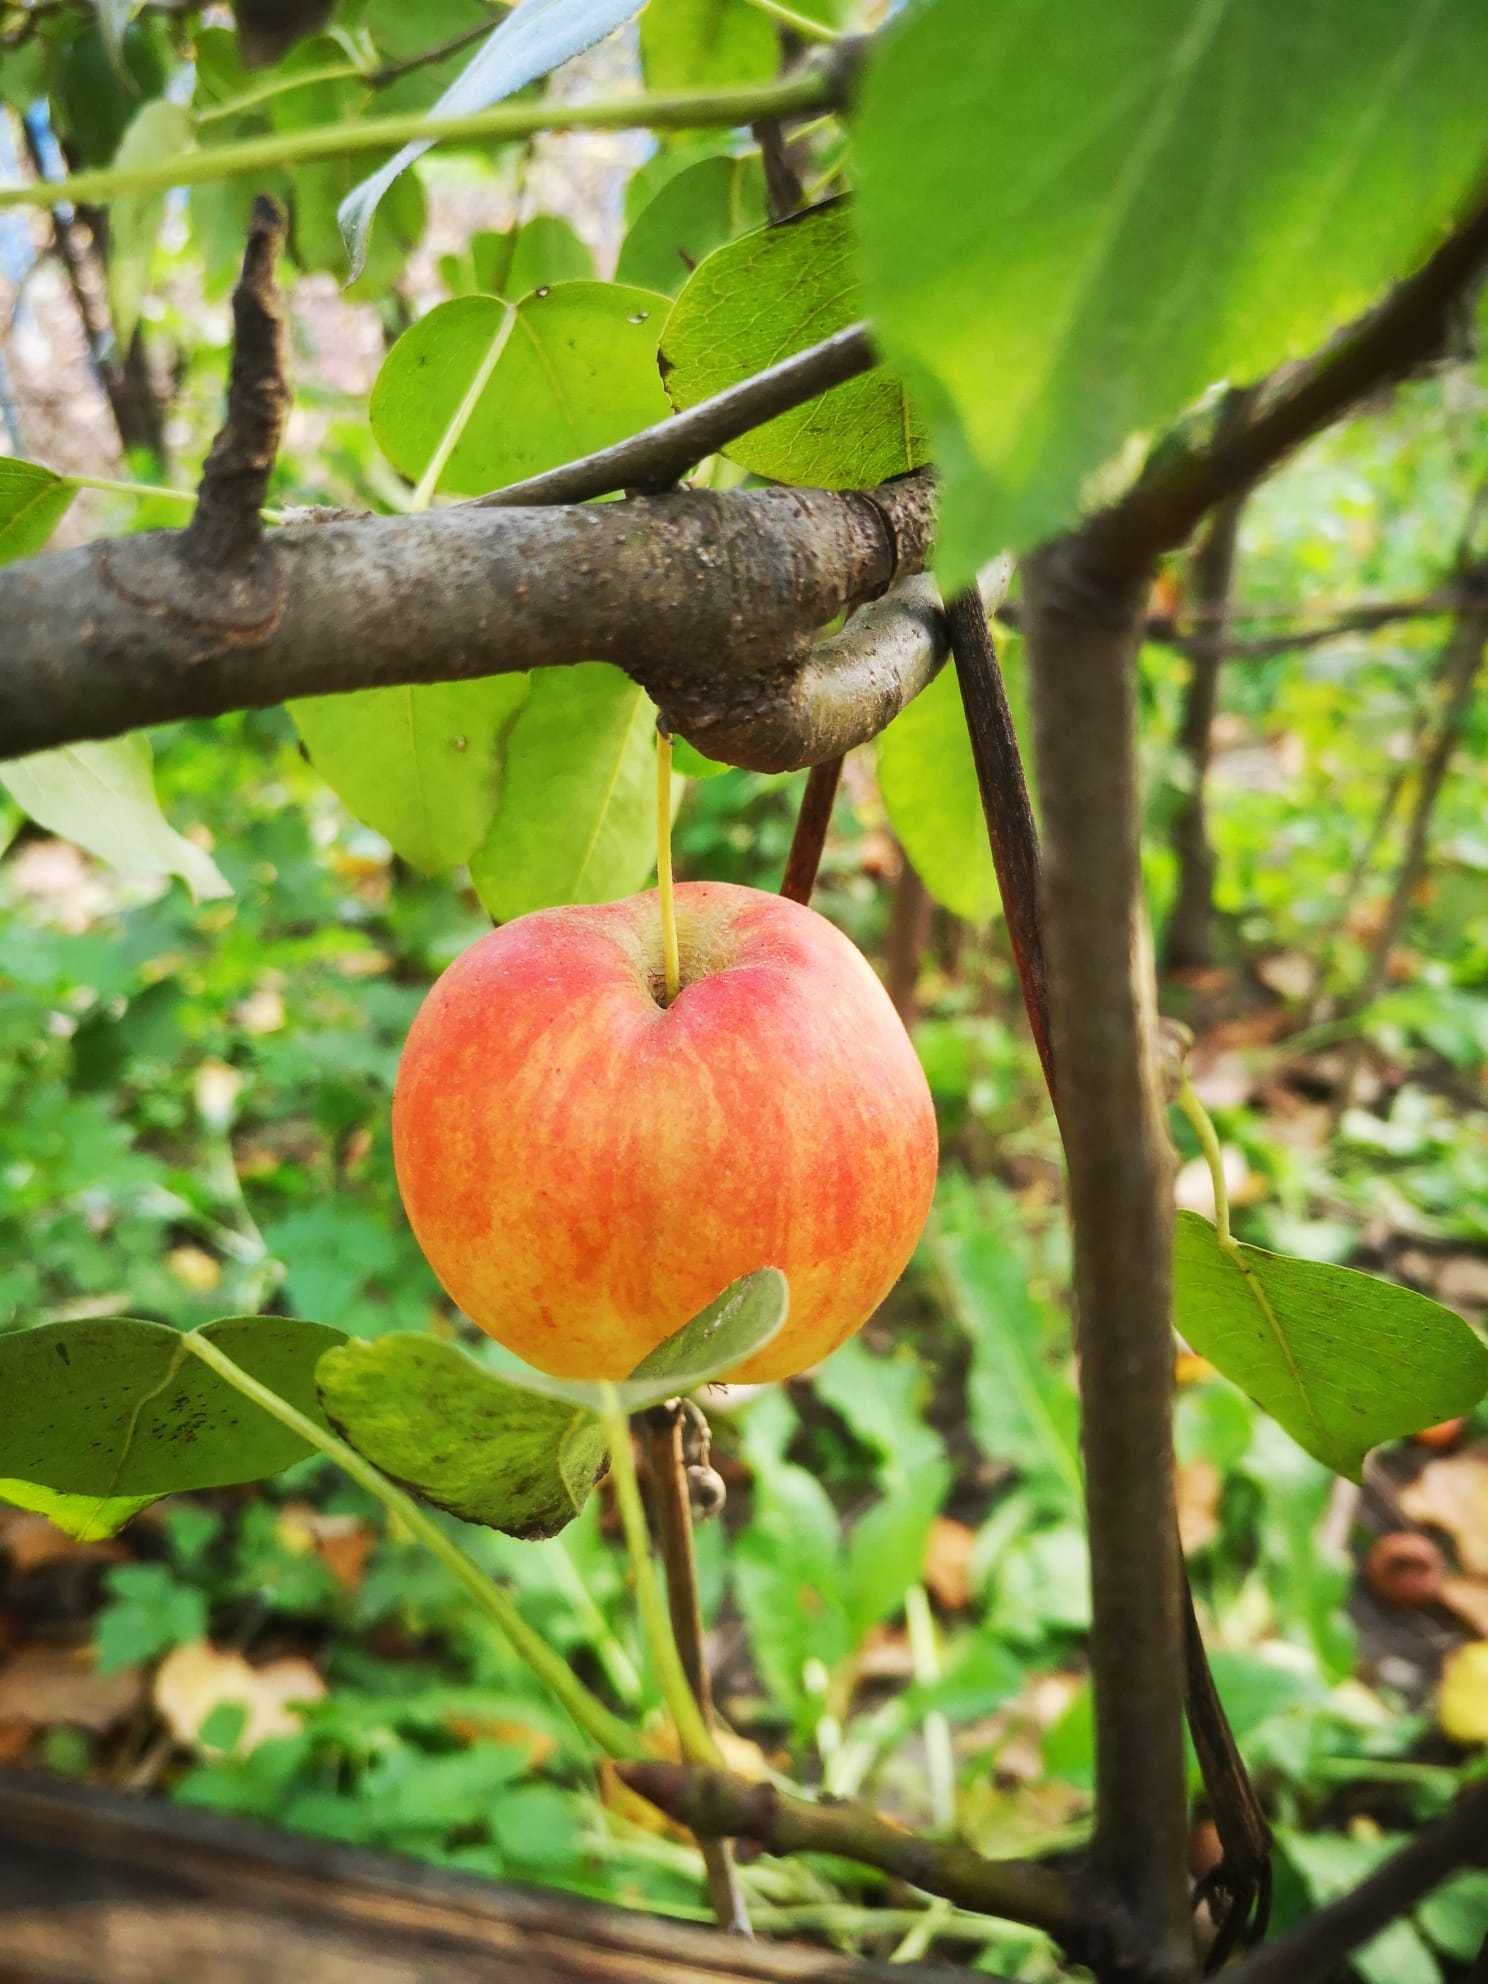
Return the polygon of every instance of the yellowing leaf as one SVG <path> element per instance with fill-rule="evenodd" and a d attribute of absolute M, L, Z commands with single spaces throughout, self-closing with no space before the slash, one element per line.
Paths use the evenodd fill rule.
<path fill-rule="evenodd" d="M 1438 1721 L 1444 1733 L 1454 1741 L 1465 1744 L 1488 1744 L 1488 1639 L 1466 1643 L 1454 1650 L 1444 1663 L 1438 1697 Z"/>

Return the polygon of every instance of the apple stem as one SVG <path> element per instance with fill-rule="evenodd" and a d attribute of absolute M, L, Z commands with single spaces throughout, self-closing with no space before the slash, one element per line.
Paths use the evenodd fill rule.
<path fill-rule="evenodd" d="M 677 1645 L 670 1614 L 655 1573 L 635 1463 L 630 1426 L 612 1383 L 602 1386 L 601 1422 L 610 1451 L 612 1481 L 630 1562 L 637 1603 L 657 1679 L 678 1734 L 683 1756 L 687 1761 L 722 1767 L 723 1759 L 690 1684 Z"/>
<path fill-rule="evenodd" d="M 680 989 L 680 961 L 676 920 L 671 848 L 672 794 L 672 747 L 670 733 L 658 723 L 657 734 L 657 868 L 663 952 L 665 998 L 667 1005 L 675 1000 Z"/>

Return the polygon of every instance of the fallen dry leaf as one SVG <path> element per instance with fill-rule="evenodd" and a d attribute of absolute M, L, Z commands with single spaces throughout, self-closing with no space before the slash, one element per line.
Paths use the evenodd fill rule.
<path fill-rule="evenodd" d="M 1475 1633 L 1488 1640 L 1488 1581 L 1466 1578 L 1448 1578 L 1443 1580 L 1438 1594 L 1441 1603 L 1445 1605 Z"/>
<path fill-rule="evenodd" d="M 933 1523 L 927 1541 L 923 1569 L 924 1580 L 933 1598 L 944 1611 L 963 1611 L 971 1600 L 970 1561 L 975 1541 L 975 1532 L 965 1523 L 946 1517 L 937 1517 Z"/>
<path fill-rule="evenodd" d="M 319 1672 L 305 1659 L 285 1658 L 256 1669 L 238 1653 L 216 1647 L 204 1640 L 179 1645 L 161 1662 L 154 1679 L 153 1698 L 156 1709 L 179 1742 L 216 1757 L 226 1753 L 220 1748 L 200 1742 L 199 1732 L 214 1710 L 226 1703 L 239 1704 L 244 1710 L 244 1723 L 231 1752 L 244 1757 L 269 1738 L 298 1734 L 302 1726 L 293 1706 L 322 1700 L 327 1690 Z"/>
<path fill-rule="evenodd" d="M 121 1561 L 127 1553 L 117 1540 L 81 1542 L 69 1536 L 43 1515 L 18 1509 L 0 1508 L 0 1550 L 19 1576 L 59 1561 L 78 1563 Z"/>
<path fill-rule="evenodd" d="M 1476 1577 L 1488 1577 L 1488 1452 L 1479 1446 L 1430 1462 L 1414 1482 L 1401 1490 L 1398 1498 L 1401 1509 L 1414 1522 L 1439 1528 L 1453 1540 L 1463 1572 Z"/>
<path fill-rule="evenodd" d="M 20 1722 L 42 1727 L 65 1725 L 97 1732 L 106 1731 L 131 1714 L 144 1698 L 144 1680 L 140 1669 L 128 1668 L 107 1674 L 97 1672 L 91 1649 L 67 1649 L 37 1645 L 18 1648 L 0 1668 L 0 1723 Z"/>
<path fill-rule="evenodd" d="M 307 1503 L 293 1502 L 283 1505 L 276 1524 L 276 1535 L 285 1548 L 297 1555 L 316 1554 L 344 1591 L 353 1592 L 359 1589 L 367 1564 L 376 1546 L 377 1532 L 357 1516 L 324 1514 Z"/>
<path fill-rule="evenodd" d="M 1223 1484 L 1219 1469 L 1212 1462 L 1201 1459 L 1178 1466 L 1176 1472 L 1177 1513 L 1181 1542 L 1186 1555 L 1196 1552 L 1213 1542 L 1219 1532 L 1219 1503 Z"/>
<path fill-rule="evenodd" d="M 488 1743 L 524 1751 L 531 1769 L 537 1770 L 553 1755 L 557 1747 L 556 1740 L 550 1733 L 508 1718 L 455 1712 L 445 1718 L 444 1726 L 456 1740 L 467 1746 Z"/>

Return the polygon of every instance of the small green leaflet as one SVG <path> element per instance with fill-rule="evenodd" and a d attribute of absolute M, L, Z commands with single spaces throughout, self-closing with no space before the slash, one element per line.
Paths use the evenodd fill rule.
<path fill-rule="evenodd" d="M 876 743 L 877 778 L 889 822 L 932 896 L 957 915 L 973 923 L 985 923 L 1000 912 L 1000 895 L 955 670 L 949 665 L 883 730 Z"/>
<path fill-rule="evenodd" d="M 551 215 L 534 215 L 530 220 L 501 232 L 481 229 L 470 237 L 463 252 L 440 257 L 440 276 L 453 294 L 484 293 L 515 303 L 542 285 L 594 278 L 593 256 L 567 220 Z"/>
<path fill-rule="evenodd" d="M 766 216 L 765 183 L 759 153 L 741 156 L 719 155 L 699 161 L 670 178 L 638 214 L 623 242 L 616 271 L 618 280 L 674 294 L 700 262 L 715 249 L 764 223 Z"/>
<path fill-rule="evenodd" d="M 485 908 L 501 922 L 543 907 L 618 899 L 643 887 L 655 862 L 655 709 L 641 689 L 619 670 L 603 663 L 534 670 L 528 696 L 508 730 L 500 795 L 488 835 L 470 861 L 471 878 Z"/>
<path fill-rule="evenodd" d="M 11 457 L 0 457 L 0 565 L 33 555 L 42 549 L 70 506 L 78 487 L 72 480 L 38 463 Z"/>
<path fill-rule="evenodd" d="M 29 816 L 51 832 L 72 841 L 124 873 L 179 875 L 198 901 L 230 896 L 232 889 L 208 854 L 167 823 L 154 793 L 152 749 L 144 733 L 132 733 L 120 738 L 76 745 L 0 763 L 0 782 Z"/>
<path fill-rule="evenodd" d="M 657 337 L 668 308 L 666 297 L 631 285 L 564 282 L 524 297 L 514 311 L 494 296 L 463 296 L 437 306 L 399 338 L 381 368 L 371 396 L 368 416 L 377 442 L 394 466 L 416 482 L 474 389 L 476 395 L 435 485 L 443 494 L 476 495 L 606 445 L 666 418 L 670 408 L 655 369 Z"/>
<path fill-rule="evenodd" d="M 604 1395 L 598 1384 L 552 1379 L 511 1361 L 496 1376 L 459 1347 L 428 1337 L 405 1333 L 343 1344 L 321 1357 L 316 1380 L 326 1417 L 346 1439 L 385 1473 L 451 1514 L 523 1538 L 551 1537 L 578 1514 L 607 1463 L 607 1449 L 596 1411 Z M 646 1358 L 631 1378 L 615 1388 L 625 1410 L 635 1410 L 696 1386 L 732 1368 L 772 1339 L 784 1321 L 789 1301 L 785 1277 L 766 1268 L 740 1279 Z"/>
<path fill-rule="evenodd" d="M 328 1421 L 383 1472 L 456 1516 L 524 1538 L 551 1537 L 578 1514 L 606 1464 L 607 1448 L 596 1417 L 586 1409 L 535 1396 L 496 1379 L 459 1347 L 425 1336 L 397 1332 L 374 1341 L 352 1341 L 324 1355 L 316 1373 L 319 1393 Z"/>
<path fill-rule="evenodd" d="M 150 287 L 154 258 L 168 197 L 164 191 L 117 198 L 110 210 L 111 227 L 108 266 L 110 301 L 115 330 L 121 347 L 127 349 L 137 325 L 143 301 Z M 193 148 L 194 128 L 187 108 L 162 98 L 144 105 L 131 120 L 113 162 L 120 169 L 153 165 L 162 160 L 177 158 Z"/>
<path fill-rule="evenodd" d="M 1488 1390 L 1488 1350 L 1458 1315 L 1418 1293 L 1355 1270 L 1291 1258 L 1237 1243 L 1226 1252 L 1209 1222 L 1188 1211 L 1177 1214 L 1174 1259 L 1174 1326 L 1195 1349 L 1280 1423 L 1306 1451 L 1339 1473 L 1358 1481 L 1366 1453 L 1376 1445 L 1472 1410 Z"/>
<path fill-rule="evenodd" d="M 942 495 L 938 574 L 949 592 L 1001 547 L 1023 548 L 1075 519 L 1083 483 L 1134 434 L 1167 423 L 1214 381 L 1254 377 L 1323 338 L 1426 256 L 1484 168 L 1483 81 L 1488 72 L 1488 11 L 1476 0 L 1299 6 L 1292 0 L 1147 0 L 1138 8 L 1091 0 L 989 6 L 985 0 L 928 0 L 875 36 L 853 119 L 868 310 L 887 358 L 900 368 L 933 434 Z"/>
<path fill-rule="evenodd" d="M 137 1498 L 258 1480 L 281 1470 L 310 1451 L 304 1442 L 189 1354 L 181 1333 L 164 1325 L 124 1317 L 48 1323 L 0 1339 L 0 1480 L 51 1489 L 66 1497 Z M 220 1319 L 202 1329 L 205 1336 L 245 1371 L 321 1424 L 312 1378 L 317 1359 L 345 1336 L 326 1325 L 276 1317 Z"/>
<path fill-rule="evenodd" d="M 864 314 L 857 241 L 850 204 L 834 201 L 740 238 L 707 257 L 681 291 L 662 336 L 662 363 L 668 394 L 680 411 L 849 326 Z M 920 465 L 928 454 L 898 378 L 879 367 L 754 430 L 723 451 L 756 474 L 782 481 L 833 488 L 867 486 Z"/>
<path fill-rule="evenodd" d="M 521 672 L 465 682 L 393 687 L 301 700 L 288 706 L 314 766 L 355 817 L 382 834 L 398 855 L 424 874 L 435 875 L 467 862 L 488 831 L 496 808 L 504 738 L 528 691 L 528 676 Z"/>

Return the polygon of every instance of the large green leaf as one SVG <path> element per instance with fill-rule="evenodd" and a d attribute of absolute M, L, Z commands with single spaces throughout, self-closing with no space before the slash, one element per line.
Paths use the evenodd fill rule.
<path fill-rule="evenodd" d="M 556 1380 L 510 1361 L 499 1376 L 484 1368 L 461 1348 L 422 1335 L 397 1334 L 373 1342 L 349 1341 L 322 1356 L 316 1378 L 326 1417 L 374 1464 L 433 1503 L 462 1518 L 524 1538 L 553 1536 L 578 1514 L 606 1464 L 607 1449 L 597 1414 L 605 1389 L 594 1382 Z M 623 1408 L 630 1412 L 715 1378 L 764 1346 L 784 1323 L 789 1300 L 785 1279 L 777 1270 L 765 1269 L 741 1278 L 645 1359 L 631 1379 L 615 1387 Z"/>
<path fill-rule="evenodd" d="M 289 706 L 313 764 L 356 817 L 383 834 L 398 855 L 425 874 L 435 874 L 467 862 L 488 831 L 496 807 L 504 736 L 527 694 L 528 676 L 521 672 L 471 681 L 385 688 L 303 700 Z"/>
<path fill-rule="evenodd" d="M 656 345 L 668 301 L 655 292 L 618 284 L 572 281 L 525 297 L 514 310 L 494 296 L 464 296 L 439 305 L 402 335 L 384 362 L 371 396 L 369 415 L 378 444 L 400 472 L 417 480 L 474 387 L 478 389 L 474 406 L 437 482 L 439 491 L 474 495 L 608 444 L 667 417 L 668 403 L 657 376 Z"/>
<path fill-rule="evenodd" d="M 1358 1480 L 1365 1454 L 1376 1445 L 1472 1410 L 1488 1389 L 1488 1351 L 1465 1322 L 1445 1307 L 1407 1288 L 1350 1269 L 1282 1256 L 1239 1243 L 1223 1248 L 1211 1223 L 1188 1211 L 1177 1218 L 1174 1259 L 1174 1322 L 1189 1343 L 1276 1419 L 1304 1449 L 1337 1472 Z"/>
<path fill-rule="evenodd" d="M 578 1514 L 606 1463 L 607 1449 L 597 1417 L 587 1409 L 520 1390 L 485 1371 L 462 1349 L 427 1336 L 399 1332 L 374 1341 L 352 1341 L 325 1354 L 316 1373 L 321 1402 L 330 1423 L 384 1472 L 455 1515 L 524 1538 L 553 1536 Z"/>
<path fill-rule="evenodd" d="M 42 549 L 70 506 L 78 485 L 39 463 L 11 457 L 0 457 L 0 564 L 31 556 Z"/>
<path fill-rule="evenodd" d="M 311 1451 L 305 1442 L 191 1355 L 180 1332 L 160 1324 L 122 1317 L 50 1323 L 0 1339 L 0 1479 L 56 1490 L 69 1497 L 145 1497 L 256 1480 L 277 1472 Z M 288 1402 L 323 1425 L 312 1382 L 316 1360 L 345 1336 L 327 1325 L 276 1317 L 241 1317 L 211 1323 L 201 1332 L 232 1361 Z"/>
<path fill-rule="evenodd" d="M 643 73 L 648 88 L 655 91 L 699 89 L 769 80 L 781 64 L 778 32 L 768 18 L 745 0 L 650 0 L 641 17 L 639 34 Z"/>
<path fill-rule="evenodd" d="M 1000 897 L 955 670 L 949 666 L 881 733 L 876 746 L 878 783 L 892 827 L 931 894 L 953 912 L 971 922 L 984 922 L 1000 911 Z"/>
<path fill-rule="evenodd" d="M 989 6 L 982 0 L 931 0 L 876 39 L 855 122 L 866 282 L 875 329 L 930 424 L 944 487 L 939 568 L 947 586 L 963 585 L 983 559 L 1070 523 L 1083 481 L 1132 433 L 1168 421 L 1214 380 L 1257 374 L 1319 339 L 1422 257 L 1484 166 L 1483 83 L 1488 74 L 1488 11 L 1474 0 L 1401 7 L 1396 0 L 1301 6 L 1293 0 L 1149 0 L 1138 8 L 1081 0 Z"/>
<path fill-rule="evenodd" d="M 516 302 L 540 286 L 593 278 L 594 257 L 568 221 L 557 216 L 541 214 L 502 232 L 482 229 L 471 236 L 461 254 L 441 257 L 441 276 L 453 293 L 480 292 Z"/>
<path fill-rule="evenodd" d="M 72 841 L 126 873 L 170 873 L 183 879 L 198 901 L 230 895 L 232 890 L 208 854 L 170 826 L 162 814 L 154 791 L 151 747 L 144 733 L 132 733 L 121 738 L 75 745 L 0 763 L 0 782 L 29 816 L 51 832 Z"/>
<path fill-rule="evenodd" d="M 680 293 L 662 337 L 662 362 L 668 394 L 682 410 L 851 324 L 864 314 L 856 233 L 850 204 L 837 200 L 749 234 L 706 257 Z M 898 378 L 881 367 L 753 430 L 723 451 L 754 472 L 777 480 L 824 487 L 867 486 L 917 466 L 928 454 Z"/>
<path fill-rule="evenodd" d="M 670 293 L 677 291 L 705 256 L 740 235 L 763 224 L 766 218 L 765 181 L 759 154 L 738 155 L 718 155 L 701 160 L 671 177 L 639 212 L 622 244 L 616 273 L 619 280 Z"/>
<path fill-rule="evenodd" d="M 612 900 L 635 892 L 645 881 L 655 861 L 654 708 L 642 690 L 612 666 L 590 663 L 535 671 L 528 696 L 508 731 L 505 770 L 495 815 L 485 841 L 470 861 L 471 875 L 482 902 L 495 920 L 505 921 L 534 909 L 570 903 Z"/>

